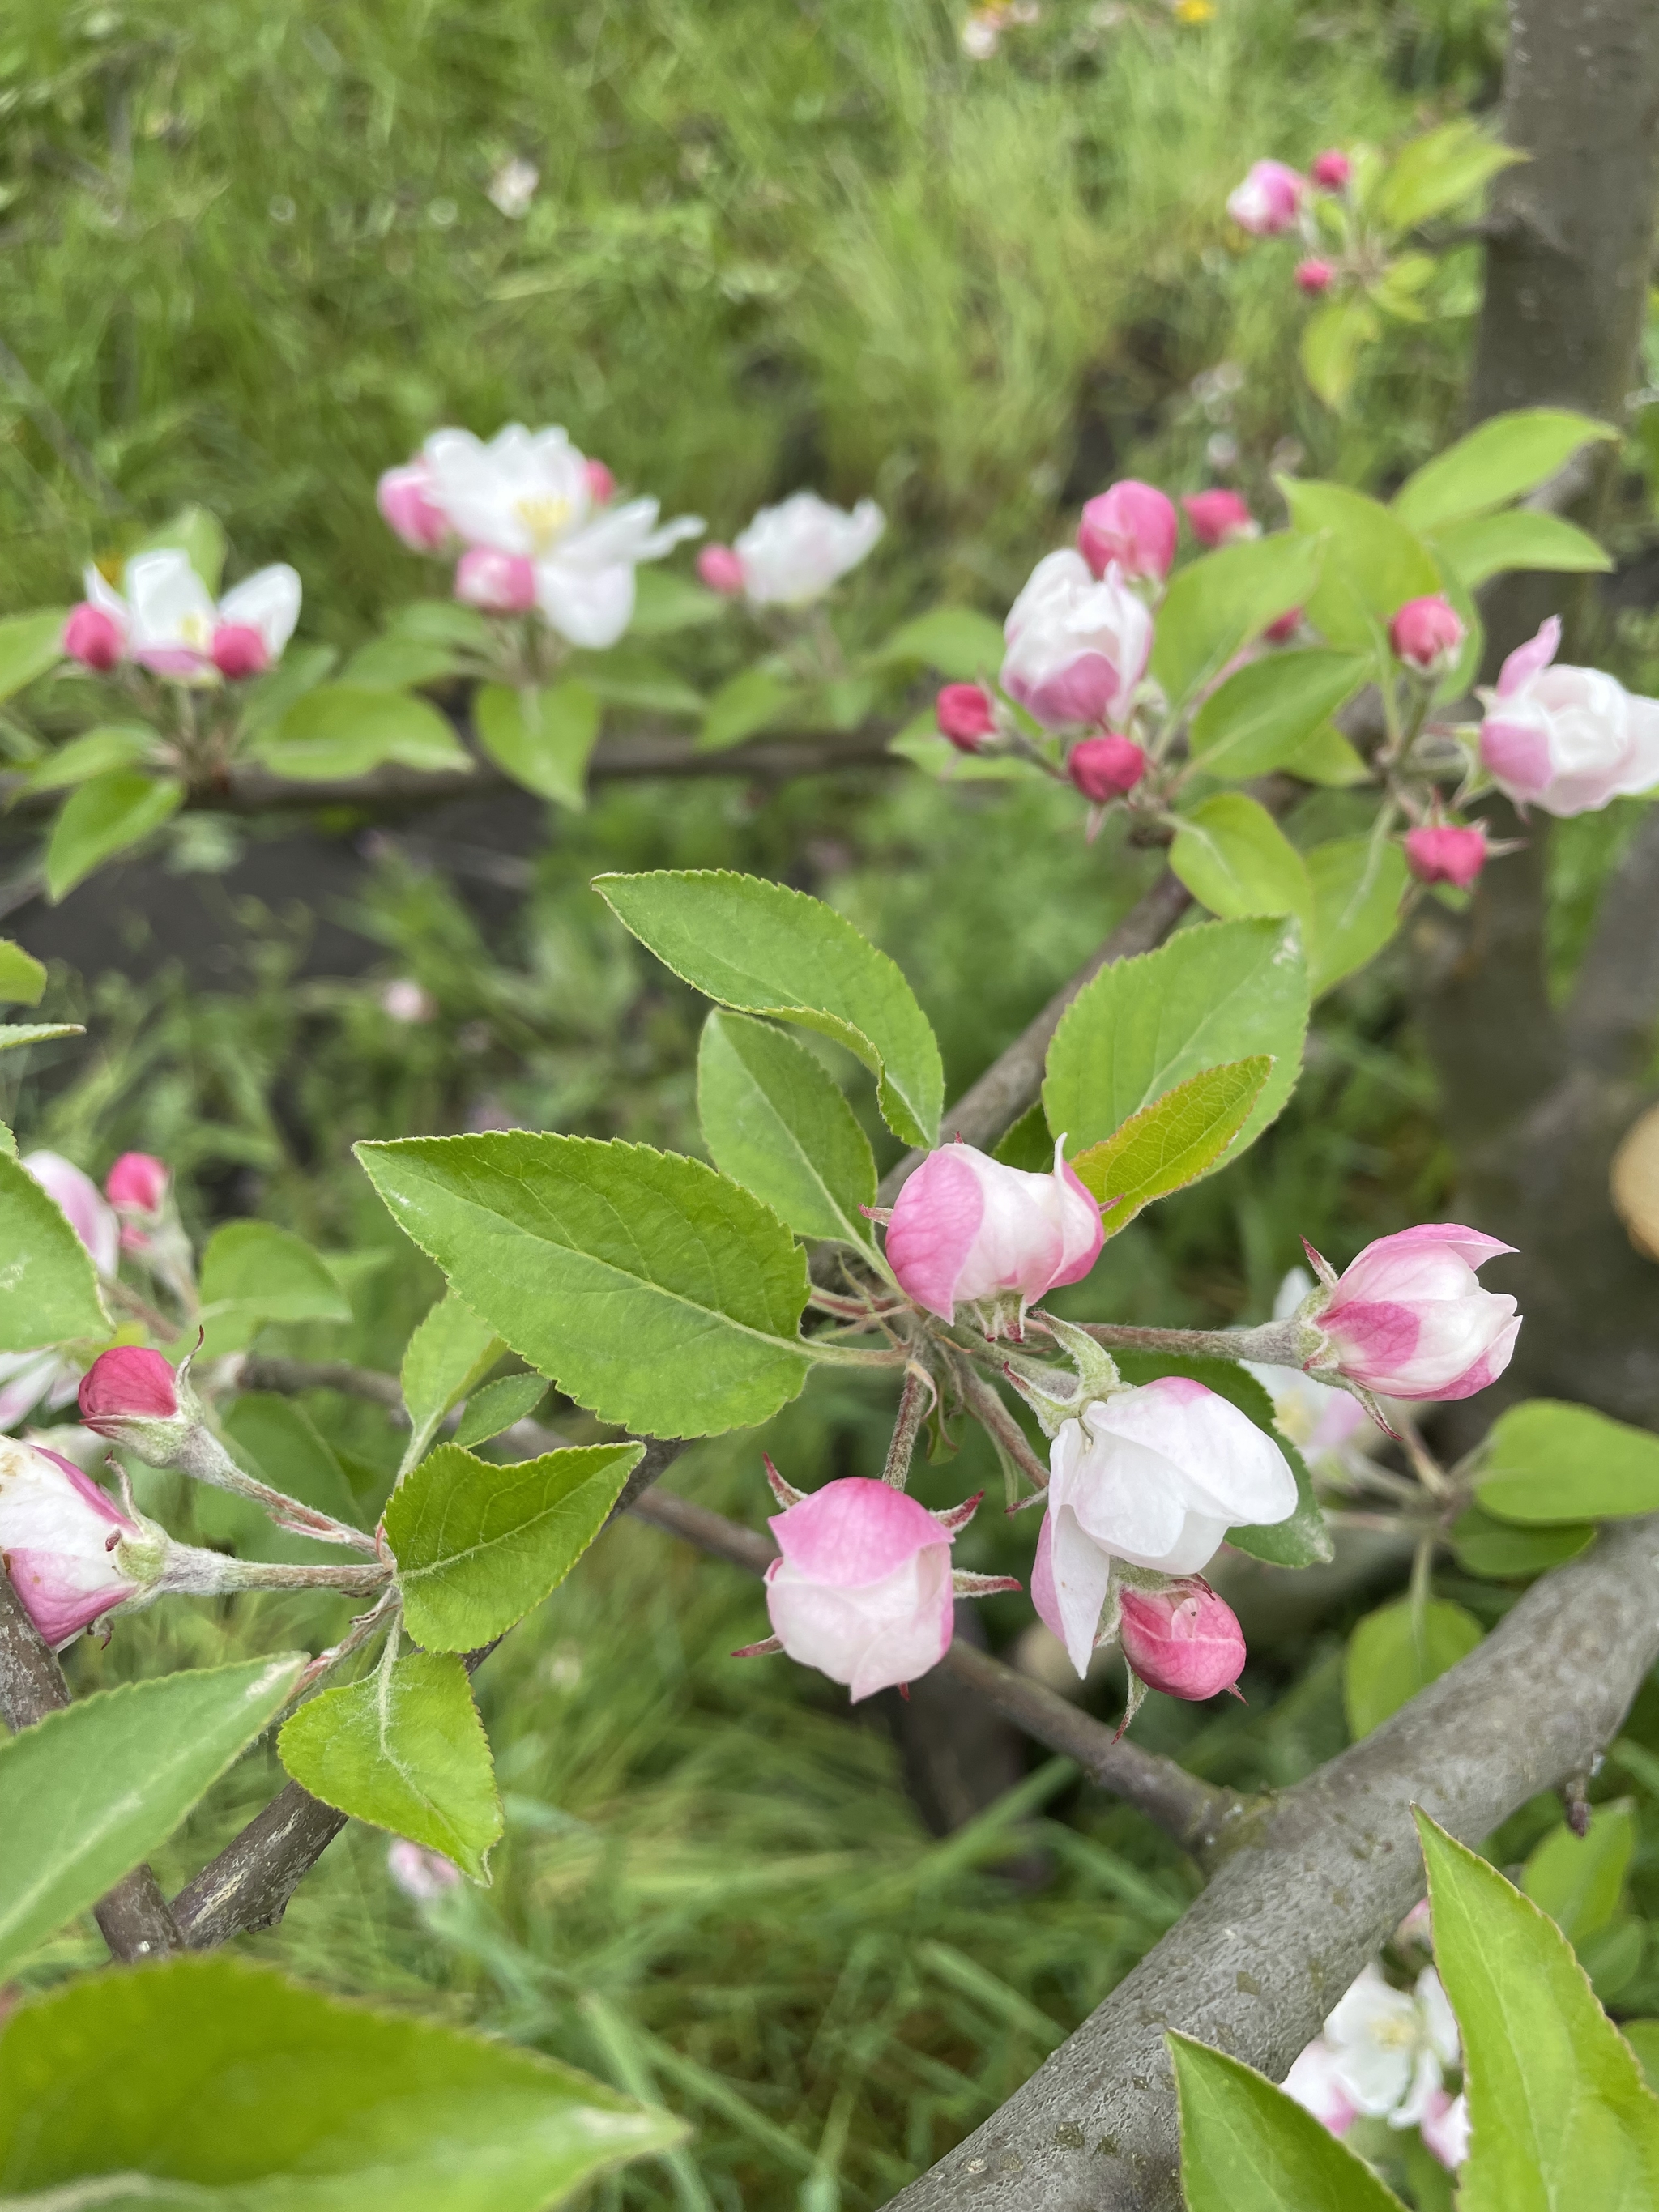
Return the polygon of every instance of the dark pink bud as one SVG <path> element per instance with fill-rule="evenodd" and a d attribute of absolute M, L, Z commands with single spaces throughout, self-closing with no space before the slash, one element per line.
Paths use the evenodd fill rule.
<path fill-rule="evenodd" d="M 606 464 L 589 458 L 584 464 L 589 496 L 595 505 L 607 505 L 616 497 L 617 480 Z"/>
<path fill-rule="evenodd" d="M 1101 578 L 1115 562 L 1124 577 L 1160 582 L 1167 576 L 1175 559 L 1179 523 L 1173 504 L 1160 489 L 1136 480 L 1123 480 L 1085 503 L 1079 530 L 1077 544 L 1095 577 Z"/>
<path fill-rule="evenodd" d="M 1465 635 L 1465 625 L 1445 598 L 1437 594 L 1415 599 L 1399 609 L 1389 627 L 1390 643 L 1398 659 L 1425 675 L 1443 674 L 1452 665 Z"/>
<path fill-rule="evenodd" d="M 180 1411 L 175 1370 L 161 1353 L 139 1346 L 117 1346 L 99 1356 L 81 1382 L 78 1396 L 82 1421 L 99 1433 L 118 1439 L 123 1425 L 129 1421 L 172 1420 Z"/>
<path fill-rule="evenodd" d="M 533 565 L 527 556 L 479 546 L 465 552 L 457 567 L 453 588 L 456 599 L 489 612 L 505 615 L 526 612 L 536 602 L 536 580 Z"/>
<path fill-rule="evenodd" d="M 1248 1656 L 1242 1632 L 1233 1611 L 1201 1581 L 1194 1579 L 1176 1583 L 1155 1594 L 1127 1588 L 1122 1593 L 1120 1635 L 1125 1658 L 1135 1674 L 1151 1687 L 1186 1700 L 1201 1700 L 1233 1688 Z"/>
<path fill-rule="evenodd" d="M 64 625 L 62 643 L 66 655 L 100 672 L 108 672 L 120 659 L 125 640 L 120 625 L 109 612 L 82 601 L 72 610 Z"/>
<path fill-rule="evenodd" d="M 1446 883 L 1464 890 L 1474 881 L 1486 864 L 1487 851 L 1484 831 L 1478 826 L 1431 825 L 1419 827 L 1407 832 L 1403 841 L 1407 864 L 1414 878 L 1425 884 Z"/>
<path fill-rule="evenodd" d="M 1295 283 L 1305 294 L 1318 295 L 1328 291 L 1334 279 L 1335 271 L 1330 262 L 1317 257 L 1310 257 L 1298 263 L 1294 273 Z"/>
<path fill-rule="evenodd" d="M 1265 640 L 1272 644 L 1284 644 L 1295 636 L 1302 625 L 1304 611 L 1300 606 L 1289 611 L 1268 626 L 1263 634 Z"/>
<path fill-rule="evenodd" d="M 995 733 L 996 724 L 994 703 L 988 693 L 980 685 L 957 682 L 941 688 L 936 701 L 936 718 L 939 732 L 962 751 L 972 753 L 980 750 L 985 739 Z"/>
<path fill-rule="evenodd" d="M 210 655 L 216 667 L 229 680 L 247 678 L 261 674 L 269 665 L 269 653 L 261 631 L 248 624 L 228 623 L 217 625 L 211 638 Z"/>
<path fill-rule="evenodd" d="M 1335 193 L 1345 189 L 1352 176 L 1352 164 L 1349 156 L 1340 149 L 1330 149 L 1318 155 L 1311 165 L 1310 173 L 1313 182 L 1322 190 Z"/>
<path fill-rule="evenodd" d="M 377 504 L 385 521 L 412 550 L 428 552 L 437 550 L 449 534 L 448 519 L 435 500 L 430 472 L 424 459 L 418 457 L 408 464 L 383 472 L 377 487 Z"/>
<path fill-rule="evenodd" d="M 163 1162 L 151 1155 L 128 1152 L 118 1158 L 110 1170 L 105 1183 L 106 1196 L 118 1212 L 154 1215 L 161 1212 L 171 1183 L 170 1171 Z"/>
<path fill-rule="evenodd" d="M 1205 548 L 1212 548 L 1261 533 L 1245 501 L 1236 491 L 1217 489 L 1183 497 L 1181 503 L 1194 536 Z"/>
<path fill-rule="evenodd" d="M 1083 739 L 1073 747 L 1066 759 L 1066 771 L 1078 789 L 1094 804 L 1103 805 L 1127 793 L 1140 781 L 1148 765 L 1143 748 L 1125 736 L 1110 733 Z"/>
<path fill-rule="evenodd" d="M 702 549 L 697 556 L 696 567 L 699 578 L 708 588 L 726 596 L 740 596 L 745 589 L 744 568 L 741 557 L 732 547 L 722 544 L 711 544 Z"/>

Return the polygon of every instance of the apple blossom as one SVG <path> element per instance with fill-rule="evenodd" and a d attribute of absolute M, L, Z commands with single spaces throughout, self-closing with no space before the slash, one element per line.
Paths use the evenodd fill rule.
<path fill-rule="evenodd" d="M 1289 1518 L 1297 1506 L 1296 1479 L 1277 1443 L 1231 1402 L 1190 1378 L 1167 1376 L 1096 1400 L 1060 1425 L 1051 1447 L 1047 1517 L 1051 1525 L 1049 1563 L 1060 1632 L 1079 1677 L 1085 1675 L 1109 1593 L 1113 1559 L 1181 1577 L 1200 1573 L 1234 1524 L 1274 1523 Z"/>
<path fill-rule="evenodd" d="M 125 641 L 125 626 L 104 608 L 83 600 L 72 609 L 63 629 L 62 646 L 64 654 L 98 672 L 106 672 L 120 660 Z"/>
<path fill-rule="evenodd" d="M 1142 600 L 1126 585 L 1115 564 L 1097 581 L 1080 553 L 1063 549 L 1040 561 L 1006 618 L 1006 654 L 1001 669 L 1001 688 L 1048 728 L 1085 726 L 1122 718 L 1128 712 L 1146 667 L 1152 643 L 1153 619 Z"/>
<path fill-rule="evenodd" d="M 1305 1363 L 1310 1373 L 1334 1372 L 1370 1392 L 1405 1400 L 1462 1400 L 1486 1387 L 1507 1368 L 1521 1325 L 1514 1297 L 1482 1289 L 1474 1271 L 1487 1261 L 1516 1249 L 1470 1228 L 1452 1224 L 1423 1224 L 1371 1242 L 1334 1281 L 1327 1301 L 1310 1317 L 1324 1338 L 1322 1348 Z"/>
<path fill-rule="evenodd" d="M 1508 655 L 1494 690 L 1481 694 L 1487 708 L 1479 738 L 1481 760 L 1498 787 L 1520 805 L 1534 805 L 1564 818 L 1603 807 L 1614 797 L 1639 793 L 1659 783 L 1659 702 L 1630 693 L 1605 672 L 1553 664 L 1561 634 L 1560 618 L 1552 616 L 1533 639 Z"/>
<path fill-rule="evenodd" d="M 1314 2039 L 1299 2054 L 1281 2086 L 1286 2094 L 1314 2117 L 1332 2135 L 1340 2139 L 1360 2115 L 1358 2108 L 1347 2095 L 1338 2075 L 1336 2054 L 1322 2037 Z"/>
<path fill-rule="evenodd" d="M 1449 602 L 1440 594 L 1431 594 L 1406 602 L 1395 615 L 1389 627 L 1389 642 L 1398 659 L 1425 677 L 1439 677 L 1449 671 L 1455 660 L 1466 634 L 1465 624 Z"/>
<path fill-rule="evenodd" d="M 957 682 L 942 687 L 934 703 L 936 720 L 940 732 L 960 750 L 970 753 L 979 750 L 986 739 L 996 734 L 995 706 L 989 694 L 981 685 Z"/>
<path fill-rule="evenodd" d="M 0 1431 L 11 1431 L 40 1406 L 52 1412 L 74 1400 L 79 1378 L 79 1368 L 54 1348 L 0 1355 Z"/>
<path fill-rule="evenodd" d="M 696 571 L 701 580 L 708 588 L 727 597 L 741 597 L 745 587 L 742 559 L 731 546 L 717 544 L 701 549 L 696 559 Z"/>
<path fill-rule="evenodd" d="M 703 531 L 701 519 L 685 516 L 659 526 L 659 503 L 648 497 L 606 507 L 598 502 L 587 464 L 561 427 L 534 431 L 512 423 L 486 444 L 466 430 L 444 428 L 430 435 L 422 449 L 433 501 L 466 545 L 522 558 L 532 565 L 535 604 L 547 623 L 572 645 L 598 649 L 616 644 L 633 616 L 635 566 L 663 556 L 677 544 Z"/>
<path fill-rule="evenodd" d="M 1175 1582 L 1158 1592 L 1124 1587 L 1120 1598 L 1119 1640 L 1127 1665 L 1149 1687 L 1191 1702 L 1203 1700 L 1234 1687 L 1246 1659 L 1246 1648 L 1239 1623 L 1229 1606 L 1199 1578 Z"/>
<path fill-rule="evenodd" d="M 1148 764 L 1144 749 L 1127 737 L 1109 733 L 1082 739 L 1072 747 L 1065 762 L 1068 775 L 1079 792 L 1094 804 L 1103 805 L 1124 795 L 1141 781 Z"/>
<path fill-rule="evenodd" d="M 1324 2039 L 1333 2052 L 1334 2080 L 1360 2114 L 1386 2118 L 1395 2130 L 1418 2125 L 1431 2110 L 1431 2101 L 1443 2087 L 1443 2069 L 1456 2064 L 1461 2052 L 1457 2024 L 1433 1966 L 1424 1967 L 1412 1992 L 1395 1989 L 1385 1980 L 1375 1964 L 1367 1964 L 1325 2022 Z"/>
<path fill-rule="evenodd" d="M 167 1541 L 158 1528 L 123 1513 L 92 1480 L 71 1462 L 50 1450 L 8 1437 L 0 1439 L 0 1553 L 25 1612 L 49 1647 L 59 1650 L 101 1615 L 148 1592 L 160 1577 Z"/>
<path fill-rule="evenodd" d="M 118 1346 L 100 1354 L 79 1383 L 78 1403 L 82 1423 L 97 1434 L 118 1443 L 143 1442 L 167 1443 L 181 1437 L 199 1416 L 172 1365 L 159 1352 L 136 1346 Z"/>
<path fill-rule="evenodd" d="M 1485 832 L 1479 825 L 1422 824 L 1407 832 L 1402 842 L 1407 865 L 1413 876 L 1424 884 L 1446 883 L 1464 890 L 1480 874 L 1488 856 Z"/>
<path fill-rule="evenodd" d="M 272 564 L 234 587 L 216 607 L 212 596 L 183 551 L 167 548 L 138 555 L 125 568 L 124 581 L 131 614 L 131 657 L 155 673 L 180 681 L 209 682 L 216 673 L 256 674 L 279 659 L 297 623 L 301 588 L 298 574 L 288 564 Z M 217 668 L 221 653 L 229 665 Z"/>
<path fill-rule="evenodd" d="M 171 1184 L 171 1173 L 165 1163 L 151 1155 L 129 1152 L 118 1157 L 105 1178 L 105 1196 L 118 1215 L 158 1215 L 166 1205 Z"/>
<path fill-rule="evenodd" d="M 1329 289 L 1335 278 L 1336 272 L 1333 264 L 1323 258 L 1310 257 L 1298 263 L 1294 271 L 1294 281 L 1298 289 L 1310 295 L 1321 295 Z"/>
<path fill-rule="evenodd" d="M 1304 621 L 1304 609 L 1299 606 L 1291 609 L 1269 624 L 1262 633 L 1263 640 L 1271 644 L 1285 644 L 1294 637 L 1301 628 Z"/>
<path fill-rule="evenodd" d="M 90 1255 L 99 1273 L 106 1279 L 114 1277 L 118 1265 L 119 1223 L 116 1213 L 88 1176 L 60 1155 L 48 1150 L 38 1150 L 22 1157 L 21 1164 L 60 1208 Z"/>
<path fill-rule="evenodd" d="M 1027 1304 L 1052 1288 L 1083 1279 L 1093 1266 L 1104 1242 L 1099 1206 L 1063 1159 L 1063 1138 L 1056 1146 L 1052 1173 L 1032 1173 L 1014 1169 L 958 1140 L 931 1152 L 902 1186 L 887 1224 L 885 1257 L 902 1288 L 920 1306 L 949 1322 L 960 1304 L 977 1305 L 989 1333 L 1020 1335 Z"/>
<path fill-rule="evenodd" d="M 1160 489 L 1137 480 L 1125 478 L 1085 504 L 1078 534 L 1077 544 L 1094 576 L 1101 579 L 1114 562 L 1126 579 L 1162 583 L 1174 562 L 1178 537 L 1178 520 L 1173 503 Z"/>
<path fill-rule="evenodd" d="M 1255 236 L 1275 236 L 1295 226 L 1308 189 L 1307 180 L 1298 173 L 1279 161 L 1268 159 L 1256 161 L 1226 201 L 1227 212 L 1242 228 Z"/>
<path fill-rule="evenodd" d="M 1184 496 L 1180 502 L 1195 538 L 1206 550 L 1260 535 L 1260 528 L 1243 498 L 1237 493 L 1222 487 Z"/>
<path fill-rule="evenodd" d="M 1471 2127 L 1466 2094 L 1461 2092 L 1454 2098 L 1442 2087 L 1430 2092 L 1418 2122 L 1422 2140 L 1433 2155 L 1449 2171 L 1455 2171 L 1468 2158 L 1470 2146 Z"/>
<path fill-rule="evenodd" d="M 463 554 L 455 571 L 453 590 L 456 599 L 488 612 L 503 615 L 522 614 L 537 604 L 537 579 L 534 565 L 526 556 L 475 546 Z"/>
<path fill-rule="evenodd" d="M 448 519 L 434 498 L 431 471 L 423 459 L 417 456 L 408 464 L 386 471 L 379 479 L 376 495 L 378 509 L 387 524 L 407 546 L 416 551 L 434 552 L 442 547 L 452 533 Z"/>
<path fill-rule="evenodd" d="M 1334 193 L 1346 189 L 1352 173 L 1352 163 L 1349 155 L 1340 149 L 1330 149 L 1319 154 L 1310 167 L 1312 182 L 1322 190 Z"/>
<path fill-rule="evenodd" d="M 403 1893 L 416 1903 L 431 1903 L 449 1892 L 463 1879 L 459 1868 L 442 1854 L 404 1838 L 395 1838 L 387 1847 L 387 1869 L 392 1881 Z"/>
<path fill-rule="evenodd" d="M 736 539 L 732 551 L 740 565 L 744 591 L 753 605 L 804 606 L 823 597 L 839 579 L 866 559 L 884 530 L 884 514 L 872 499 L 862 500 L 850 514 L 804 490 L 779 504 L 760 509 Z"/>

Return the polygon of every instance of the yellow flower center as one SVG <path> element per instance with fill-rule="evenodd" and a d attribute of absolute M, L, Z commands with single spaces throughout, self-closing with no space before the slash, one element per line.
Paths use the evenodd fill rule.
<path fill-rule="evenodd" d="M 571 501 L 557 495 L 540 494 L 523 496 L 515 501 L 515 511 L 532 538 L 535 553 L 545 554 L 562 534 L 571 517 Z"/>

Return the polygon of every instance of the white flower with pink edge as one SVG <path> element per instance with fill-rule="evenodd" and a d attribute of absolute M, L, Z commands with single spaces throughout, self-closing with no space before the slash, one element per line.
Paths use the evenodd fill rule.
<path fill-rule="evenodd" d="M 1459 1400 L 1472 1395 L 1498 1378 L 1510 1364 L 1521 1324 L 1514 1296 L 1483 1290 L 1474 1270 L 1516 1248 L 1460 1224 L 1421 1224 L 1368 1244 L 1338 1279 L 1327 1273 L 1330 1297 L 1311 1316 L 1326 1342 L 1306 1364 L 1313 1374 L 1333 1371 L 1370 1393 L 1407 1401 Z"/>
<path fill-rule="evenodd" d="M 1601 809 L 1616 797 L 1635 795 L 1659 784 L 1659 701 L 1632 694 L 1606 672 L 1554 664 L 1562 631 L 1559 617 L 1551 617 L 1534 638 L 1509 655 L 1494 690 L 1482 693 L 1486 710 L 1479 737 L 1481 761 L 1497 785 L 1513 800 L 1563 818 Z"/>
<path fill-rule="evenodd" d="M 1053 1172 L 1040 1174 L 1015 1170 L 959 1141 L 933 1151 L 903 1185 L 888 1222 L 885 1256 L 900 1285 L 916 1304 L 949 1322 L 961 1305 L 977 1306 L 989 1334 L 1021 1334 L 1026 1306 L 1051 1289 L 1082 1279 L 1092 1267 L 1104 1241 L 1099 1206 L 1063 1158 L 1063 1137 L 1056 1146 Z"/>
<path fill-rule="evenodd" d="M 1000 673 L 1001 688 L 1046 728 L 1058 729 L 1120 722 L 1127 717 L 1146 669 L 1152 642 L 1153 618 L 1141 599 L 1129 588 L 1115 562 L 1097 581 L 1083 554 L 1067 548 L 1046 556 L 1033 572 L 1004 622 L 1007 649 Z"/>

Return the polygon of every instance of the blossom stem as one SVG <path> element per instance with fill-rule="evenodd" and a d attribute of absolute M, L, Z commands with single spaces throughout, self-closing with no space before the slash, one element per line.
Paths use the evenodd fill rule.
<path fill-rule="evenodd" d="M 311 1565 L 240 1559 L 219 1552 L 174 1543 L 168 1549 L 165 1565 L 155 1587 L 165 1595 L 227 1595 L 245 1590 L 335 1589 L 354 1595 L 380 1595 L 392 1579 L 392 1568 L 382 1562 L 356 1564 L 343 1562 Z"/>
<path fill-rule="evenodd" d="M 246 1498 L 259 1505 L 280 1527 L 320 1541 L 344 1545 L 375 1556 L 377 1550 L 374 1538 L 363 1530 L 354 1528 L 247 1475 L 234 1461 L 220 1442 L 205 1425 L 198 1423 L 183 1437 L 172 1464 L 187 1476 Z"/>
<path fill-rule="evenodd" d="M 1030 1447 L 1022 1429 L 994 1388 L 965 1363 L 951 1363 L 967 1407 L 1018 1468 L 1038 1489 L 1047 1488 L 1049 1472 Z"/>
<path fill-rule="evenodd" d="M 883 1482 L 901 1492 L 906 1489 L 915 1441 L 926 1416 L 939 1395 L 931 1378 L 918 1364 L 911 1364 L 906 1369 L 896 1421 L 882 1476 Z"/>
<path fill-rule="evenodd" d="M 1085 1333 L 1109 1349 L 1139 1350 L 1302 1367 L 1301 1325 L 1292 1319 L 1247 1328 L 1224 1330 L 1195 1330 L 1110 1324 L 1078 1324 Z M 1040 1324 L 1041 1316 L 1032 1316 L 1030 1320 Z"/>

